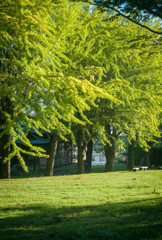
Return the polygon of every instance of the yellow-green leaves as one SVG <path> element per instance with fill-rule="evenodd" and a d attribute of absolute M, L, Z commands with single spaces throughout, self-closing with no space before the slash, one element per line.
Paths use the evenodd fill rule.
<path fill-rule="evenodd" d="M 90 13 L 83 8 L 81 4 L 70 3 L 67 1 L 50 1 L 22 0 L 14 1 L 8 0 L 1 3 L 0 22 L 2 26 L 0 30 L 0 95 L 0 100 L 1 106 L 0 110 L 2 118 L 1 136 L 6 133 L 10 135 L 12 148 L 12 152 L 6 159 L 10 160 L 13 156 L 17 156 L 23 166 L 24 164 L 21 153 L 43 156 L 42 149 L 31 145 L 27 135 L 22 126 L 26 126 L 28 130 L 34 129 L 37 134 L 41 136 L 41 130 L 48 131 L 55 129 L 62 138 L 70 131 L 69 127 L 71 122 L 76 122 L 82 124 L 89 120 L 84 115 L 84 110 L 90 110 L 90 106 L 95 106 L 95 98 L 103 96 L 109 96 L 104 91 L 90 82 L 90 78 L 94 82 L 95 78 L 101 79 L 103 71 L 91 61 L 91 58 L 96 39 L 92 35 L 95 22 Z M 16 144 L 16 140 L 20 140 L 29 150 L 25 150 Z M 77 111 L 83 116 L 83 121 L 77 118 Z M 10 106 L 5 107 L 6 101 L 10 102 Z"/>
<path fill-rule="evenodd" d="M 89 115 L 98 109 L 95 113 L 99 114 L 96 118 L 104 119 L 102 125 L 106 120 L 118 127 L 123 131 L 130 132 L 130 138 L 135 136 L 135 132 L 140 132 L 139 136 L 150 139 L 151 131 L 157 135 L 157 117 L 161 111 L 161 96 L 160 87 L 161 79 L 160 66 L 161 56 L 159 52 L 160 38 L 155 37 L 136 26 L 118 19 L 111 21 L 106 20 L 109 16 L 105 13 L 101 13 L 80 3 L 74 3 L 64 0 L 53 1 L 21 0 L 16 1 L 8 0 L 0 2 L 0 104 L 1 136 L 5 133 L 10 134 L 13 151 L 8 159 L 16 155 L 24 166 L 21 153 L 42 155 L 42 149 L 31 146 L 26 134 L 20 126 L 24 125 L 29 129 L 33 128 L 38 135 L 42 131 L 50 131 L 54 128 L 63 139 L 70 131 L 70 127 L 73 122 L 84 125 L 92 123 Z M 16 143 L 17 138 L 32 150 L 24 152 Z M 11 105 L 6 107 L 7 100 Z M 77 118 L 79 112 L 82 119 Z"/>

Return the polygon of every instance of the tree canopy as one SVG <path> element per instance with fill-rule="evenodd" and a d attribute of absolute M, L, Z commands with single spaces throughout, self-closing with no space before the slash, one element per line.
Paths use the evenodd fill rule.
<path fill-rule="evenodd" d="M 154 18 L 158 18 L 162 19 L 162 4 L 160 0 L 142 0 L 144 1 L 138 0 L 118 0 L 120 1 L 112 0 L 83 0 L 83 2 L 88 2 L 93 5 L 98 6 L 98 8 L 102 11 L 108 10 L 109 12 L 112 10 L 116 13 L 116 17 L 120 15 L 129 20 L 149 30 L 154 33 L 158 34 L 162 34 L 161 28 L 162 27 L 158 26 L 157 30 L 151 27 L 150 24 L 150 19 Z"/>
<path fill-rule="evenodd" d="M 1 25 L 0 34 L 0 112 L 0 118 L 1 124 L 0 128 L 1 146 L 1 161 L 6 162 L 16 156 L 19 160 L 24 168 L 26 169 L 24 160 L 21 155 L 22 153 L 41 156 L 45 156 L 42 149 L 32 145 L 27 137 L 28 131 L 32 128 L 40 135 L 39 129 L 46 131 L 53 129 L 57 129 L 62 137 L 69 132 L 68 123 L 75 121 L 82 122 L 76 117 L 75 112 L 78 111 L 83 115 L 83 110 L 89 109 L 91 104 L 93 105 L 96 97 L 104 93 L 101 89 L 93 85 L 86 79 L 86 75 L 72 74 L 72 62 L 67 53 L 67 39 L 70 38 L 71 32 L 67 29 L 73 29 L 73 20 L 75 12 L 70 20 L 67 15 L 69 7 L 68 2 L 59 1 L 55 4 L 50 1 L 24 1 L 20 0 L 15 2 L 9 0 L 1 3 L 0 21 Z M 23 144 L 27 146 L 30 150 L 26 151 L 16 144 L 17 139 L 21 140 Z M 22 130 L 24 125 L 27 127 L 26 133 Z M 86 68 L 84 66 L 81 73 L 86 72 Z M 64 27 L 66 17 L 67 28 Z M 34 114 L 34 118 L 30 116 Z"/>
<path fill-rule="evenodd" d="M 29 154 L 35 156 L 47 156 L 43 149 L 32 145 L 28 138 L 28 133 L 32 127 L 39 136 L 42 130 L 48 132 L 54 131 L 61 139 L 66 139 L 67 134 L 72 134 L 71 127 L 74 122 L 80 131 L 83 125 L 86 133 L 92 124 L 96 130 L 106 128 L 107 124 L 116 129 L 125 132 L 129 137 L 130 141 L 138 136 L 140 144 L 145 147 L 149 141 L 159 134 L 158 126 L 161 109 L 161 95 L 160 91 L 161 77 L 160 73 L 161 57 L 159 49 L 161 37 L 134 25 L 130 22 L 119 17 L 115 18 L 112 12 L 102 12 L 88 4 L 76 3 L 64 0 L 53 1 L 49 0 L 42 1 L 32 0 L 19 0 L 15 2 L 8 0 L 0 3 L 0 107 L 0 127 L 1 149 L 0 162 L 1 168 L 0 177 L 6 177 L 6 170 L 2 167 L 7 166 L 13 157 L 18 158 L 22 166 L 27 170 L 22 154 Z M 149 23 L 152 30 L 158 29 L 159 21 Z M 17 145 L 17 140 L 21 141 L 27 148 L 26 150 Z M 125 6 L 123 1 L 120 5 Z M 23 130 L 26 125 L 26 131 Z"/>

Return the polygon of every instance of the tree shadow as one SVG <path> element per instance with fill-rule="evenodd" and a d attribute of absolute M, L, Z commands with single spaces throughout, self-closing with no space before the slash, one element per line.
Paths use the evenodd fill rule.
<path fill-rule="evenodd" d="M 159 240 L 162 233 L 161 215 L 160 211 L 162 207 L 161 198 L 156 199 L 140 200 L 134 202 L 112 203 L 108 202 L 101 205 L 73 206 L 57 208 L 57 206 L 52 206 L 38 204 L 20 205 L 20 204 L 15 207 L 1 208 L 0 212 L 7 216 L 0 219 L 0 239 L 3 240 L 21 240 L 19 239 L 28 240 L 43 240 L 47 239 L 62 240 L 98 240 L 96 239 L 105 240 L 125 240 L 129 239 L 144 240 Z"/>
<path fill-rule="evenodd" d="M 73 163 L 73 164 L 60 167 L 54 168 L 53 176 L 59 176 L 76 175 L 77 173 L 77 163 Z M 26 178 L 37 177 L 44 176 L 45 172 L 45 169 L 40 169 L 40 170 L 36 172 L 32 172 L 34 171 L 28 173 L 22 172 L 16 175 L 17 174 L 10 176 L 13 178 Z M 105 166 L 103 165 L 96 165 L 92 166 L 91 172 L 85 169 L 84 174 L 100 173 L 104 173 L 105 171 Z M 117 172 L 124 173 L 125 171 L 129 171 L 126 166 L 114 166 L 112 173 L 113 172 Z"/>

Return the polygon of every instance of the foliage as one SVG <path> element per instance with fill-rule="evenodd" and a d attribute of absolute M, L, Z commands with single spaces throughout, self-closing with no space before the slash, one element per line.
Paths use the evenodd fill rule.
<path fill-rule="evenodd" d="M 127 21 L 123 21 L 115 20 L 108 25 L 110 29 L 110 37 L 104 39 L 105 48 L 102 53 L 102 58 L 99 59 L 101 65 L 105 67 L 105 75 L 99 85 L 101 87 L 105 89 L 109 93 L 111 92 L 114 98 L 118 99 L 118 103 L 112 103 L 108 100 L 99 100 L 98 117 L 102 124 L 103 125 L 109 124 L 118 130 L 118 135 L 122 132 L 126 133 L 130 141 L 137 138 L 141 146 L 147 148 L 147 142 L 153 140 L 155 136 L 160 136 L 158 127 L 160 123 L 161 105 L 162 101 L 161 96 L 161 63 L 160 44 L 161 38 L 149 33 L 145 30 L 138 27 Z"/>
<path fill-rule="evenodd" d="M 90 30 L 84 31 L 85 41 L 89 43 L 89 54 L 79 55 L 76 48 L 72 49 L 71 54 L 73 61 L 82 66 L 86 65 L 87 69 L 92 64 L 104 73 L 100 76 L 96 76 L 95 79 L 89 79 L 92 81 L 103 89 L 106 90 L 110 97 L 106 99 L 100 98 L 95 102 L 100 108 L 93 108 L 89 111 L 85 112 L 86 117 L 90 120 L 91 124 L 87 124 L 83 126 L 76 126 L 77 130 L 82 128 L 83 139 L 82 140 L 84 146 L 88 140 L 98 134 L 102 142 L 110 144 L 110 140 L 111 136 L 106 133 L 104 127 L 108 124 L 117 129 L 117 138 L 122 132 L 126 133 L 130 141 L 137 138 L 141 146 L 147 149 L 147 142 L 153 140 L 155 136 L 159 136 L 158 126 L 160 122 L 159 117 L 161 110 L 161 96 L 160 92 L 161 76 L 161 56 L 159 52 L 161 38 L 135 26 L 131 23 L 120 18 L 107 21 L 108 14 L 104 13 L 99 13 L 95 8 L 90 12 L 94 20 L 93 22 L 89 22 Z M 80 49 L 79 53 L 85 53 L 83 49 Z M 75 68 L 73 68 L 73 72 L 75 73 Z M 93 40 L 91 37 L 93 34 Z"/>
<path fill-rule="evenodd" d="M 47 156 L 43 149 L 31 145 L 27 136 L 29 131 L 32 127 L 39 136 L 42 131 L 50 132 L 53 128 L 58 136 L 65 140 L 67 134 L 72 134 L 71 127 L 73 123 L 84 131 L 84 139 L 90 136 L 90 130 L 94 136 L 95 131 L 101 136 L 103 141 L 108 141 L 105 131 L 105 125 L 109 124 L 117 129 L 118 133 L 123 132 L 128 135 L 129 141 L 137 138 L 141 146 L 147 148 L 147 142 L 152 141 L 155 136 L 159 137 L 159 127 L 162 102 L 161 95 L 161 59 L 160 48 L 161 38 L 146 31 L 121 18 L 111 18 L 113 14 L 102 13 L 86 4 L 70 2 L 65 0 L 60 0 L 56 2 L 49 0 L 42 1 L 22 0 L 15 2 L 8 0 L 0 3 L 0 23 L 2 27 L 0 31 L 0 134 L 1 141 L 7 134 L 10 140 L 1 146 L 1 153 L 6 148 L 11 147 L 12 152 L 0 161 L 7 161 L 16 156 L 26 171 L 25 163 L 22 157 L 22 153 L 40 156 Z M 16 140 L 20 140 L 30 150 L 25 150 L 16 145 Z M 154 21 L 150 25 L 152 29 L 157 30 L 160 22 Z M 23 126 L 27 127 L 25 133 Z"/>
<path fill-rule="evenodd" d="M 142 0 L 144 1 L 138 0 L 118 0 L 120 1 L 112 0 L 93 0 L 95 1 L 87 0 L 83 0 L 83 2 L 88 2 L 93 5 L 97 6 L 101 11 L 108 11 L 109 13 L 113 10 L 115 14 L 114 14 L 113 18 L 118 18 L 116 17 L 121 16 L 138 25 L 156 34 L 162 34 L 161 29 L 159 24 L 157 25 L 157 29 L 155 29 L 150 25 L 151 19 L 152 19 L 156 20 L 157 18 L 162 19 L 162 5 L 160 0 Z"/>
<path fill-rule="evenodd" d="M 27 137 L 28 132 L 32 127 L 38 135 L 42 135 L 38 129 L 49 132 L 52 129 L 56 129 L 61 137 L 70 132 L 68 123 L 75 122 L 83 124 L 86 119 L 83 114 L 84 109 L 90 109 L 90 104 L 94 105 L 95 98 L 101 94 L 106 95 L 101 89 L 92 85 L 86 78 L 87 74 L 84 66 L 81 68 L 84 75 L 76 74 L 72 74 L 72 60 L 68 52 L 70 51 L 67 45 L 72 43 L 67 41 L 73 35 L 69 29 L 76 30 L 76 27 L 78 16 L 75 12 L 85 10 L 79 5 L 73 4 L 74 8 L 70 19 L 69 16 L 70 9 L 67 1 L 54 3 L 51 1 L 24 1 L 20 0 L 15 3 L 9 0 L 2 3 L 0 7 L 2 10 L 0 16 L 1 27 L 0 49 L 1 65 L 0 69 L 1 73 L 0 89 L 1 132 L 0 136 L 1 138 L 6 134 L 10 135 L 11 141 L 1 148 L 12 145 L 12 151 L 10 155 L 6 157 L 4 161 L 8 161 L 16 155 L 26 171 L 25 163 L 20 153 L 30 154 L 34 156 L 45 156 L 43 149 L 31 145 Z M 26 151 L 17 146 L 16 141 L 18 139 L 31 150 Z M 81 121 L 74 115 L 78 110 L 83 117 L 83 121 Z M 22 131 L 24 124 L 27 128 L 27 132 Z M 66 28 L 63 26 L 66 22 Z M 30 116 L 34 113 L 34 117 Z"/>

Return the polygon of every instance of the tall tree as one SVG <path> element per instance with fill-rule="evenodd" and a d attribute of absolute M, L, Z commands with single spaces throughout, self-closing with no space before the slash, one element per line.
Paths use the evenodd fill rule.
<path fill-rule="evenodd" d="M 115 153 L 115 143 L 119 133 L 124 131 L 127 135 L 130 142 L 137 138 L 141 146 L 145 148 L 148 147 L 147 142 L 157 136 L 159 136 L 159 131 L 158 129 L 159 121 L 158 117 L 161 110 L 160 104 L 161 102 L 160 92 L 159 88 L 161 80 L 161 59 L 159 51 L 161 38 L 154 35 L 143 29 L 142 30 L 137 26 L 127 21 L 120 19 L 115 19 L 112 21 L 105 21 L 107 18 L 107 14 L 99 14 L 96 11 L 96 18 L 98 18 L 97 25 L 95 29 L 95 33 L 100 29 L 100 34 L 98 34 L 98 41 L 95 41 L 94 49 L 91 53 L 92 55 L 86 59 L 83 58 L 86 65 L 93 62 L 93 64 L 101 69 L 104 69 L 104 77 L 102 74 L 101 78 L 95 78 L 95 84 L 106 90 L 110 94 L 111 98 L 103 100 L 98 99 L 97 103 L 99 107 L 90 111 L 95 113 L 93 117 L 94 121 L 100 123 L 95 126 L 105 126 L 105 134 L 101 134 L 104 139 L 107 135 L 106 152 L 107 160 L 106 169 L 112 170 Z M 87 118 L 93 122 L 89 112 Z M 95 16 L 95 9 L 92 15 Z M 115 129 L 115 134 L 113 134 L 113 129 Z M 87 36 L 90 38 L 90 34 Z M 106 130 L 110 128 L 110 131 Z M 82 143 L 84 142 L 82 138 Z"/>
<path fill-rule="evenodd" d="M 67 54 L 67 40 L 70 35 L 69 30 L 72 26 L 72 20 L 68 26 L 68 30 L 64 26 L 64 13 L 60 10 L 63 8 L 68 8 L 68 2 L 58 1 L 56 4 L 49 0 L 41 1 L 19 0 L 15 2 L 8 0 L 0 3 L 0 21 L 1 25 L 0 34 L 0 108 L 1 124 L 0 128 L 1 148 L 1 156 L 0 160 L 2 168 L 0 178 L 9 177 L 8 166 L 10 160 L 16 155 L 23 167 L 27 172 L 27 168 L 21 154 L 23 153 L 35 156 L 47 156 L 43 149 L 31 145 L 30 141 L 27 137 L 28 131 L 32 128 L 41 136 L 40 129 L 50 132 L 52 129 L 56 129 L 62 137 L 69 132 L 70 127 L 68 123 L 75 122 L 84 123 L 78 120 L 75 115 L 78 110 L 82 116 L 85 109 L 89 109 L 89 105 L 93 104 L 96 97 L 103 92 L 88 81 L 85 74 L 80 76 L 72 74 L 72 61 Z M 16 144 L 17 139 L 21 140 L 23 144 L 29 148 L 29 150 L 25 150 Z M 24 132 L 24 124 L 27 130 Z M 34 117 L 30 116 L 34 113 Z M 62 14 L 61 18 L 58 17 Z"/>
<path fill-rule="evenodd" d="M 102 36 L 108 33 L 106 27 L 100 29 L 100 23 L 102 26 L 102 20 L 98 11 L 90 11 L 89 7 L 85 5 L 80 7 L 81 8 L 76 8 L 77 5 L 70 7 L 67 16 L 68 21 L 66 25 L 68 27 L 69 17 L 69 11 L 71 16 L 73 16 L 72 21 L 72 25 L 70 29 L 70 35 L 67 40 L 67 50 L 66 50 L 68 58 L 71 60 L 71 68 L 66 69 L 66 74 L 71 74 L 76 77 L 82 79 L 86 78 L 89 82 L 91 84 L 96 88 L 97 84 L 97 80 L 99 82 L 104 73 L 103 66 L 100 66 L 97 60 L 98 56 L 102 57 L 101 56 L 101 48 L 95 48 L 103 42 Z M 89 115 L 89 111 L 84 111 L 83 114 L 76 113 L 76 117 L 80 119 L 81 122 L 86 121 L 88 122 L 83 124 L 75 124 L 75 132 L 76 140 L 78 147 L 78 173 L 84 173 L 84 168 L 83 157 L 88 143 L 91 138 L 90 129 L 93 122 L 93 109 L 97 107 L 97 105 L 93 104 L 91 106 L 92 111 Z M 105 94 L 104 88 L 98 95 L 98 98 L 108 98 L 114 101 L 114 98 L 111 97 L 111 94 Z M 89 87 L 85 92 L 84 95 L 86 99 L 91 98 L 91 92 L 92 88 Z M 64 13 L 64 20 L 66 23 L 66 16 Z M 83 86 L 79 86 L 82 88 Z"/>
<path fill-rule="evenodd" d="M 84 171 L 83 156 L 88 142 L 83 141 L 82 136 L 85 131 L 85 124 L 89 122 L 84 110 L 86 109 L 89 111 L 91 107 L 95 105 L 92 99 L 103 96 L 110 97 L 105 91 L 95 86 L 93 79 L 100 77 L 103 73 L 102 68 L 96 67 L 92 59 L 92 55 L 94 51 L 95 43 L 100 38 L 97 34 L 93 35 L 97 22 L 90 11 L 88 6 L 80 4 L 75 4 L 66 1 L 59 5 L 58 12 L 57 16 L 55 17 L 55 21 L 58 25 L 57 33 L 60 41 L 65 41 L 66 43 L 64 51 L 67 58 L 62 58 L 62 73 L 70 80 L 69 84 L 65 87 L 63 91 L 57 95 L 57 102 L 59 102 L 61 107 L 63 106 L 62 95 L 66 97 L 66 101 L 74 106 L 75 119 L 69 119 L 69 133 L 70 131 L 70 127 L 73 121 L 77 127 L 76 140 L 78 147 L 78 172 L 81 173 Z M 85 103 L 77 98 L 75 104 L 70 99 L 75 97 L 73 94 L 76 90 L 78 94 L 81 94 L 82 98 L 85 99 Z M 55 132 L 58 136 L 63 137 L 67 134 L 62 134 L 63 129 L 55 127 Z M 80 86 L 73 91 L 74 85 L 74 79 L 76 82 L 76 79 L 80 80 L 78 86 Z M 47 160 L 49 161 L 54 161 L 54 155 Z M 85 108 L 84 104 L 89 102 L 89 107 L 88 104 Z M 70 93 L 70 98 L 67 89 L 69 89 Z M 51 167 L 55 164 L 50 164 Z M 68 93 L 67 97 L 65 93 Z M 66 28 L 63 26 L 66 25 Z M 47 170 L 46 173 L 47 176 Z"/>
<path fill-rule="evenodd" d="M 118 20 L 115 20 L 109 25 L 110 29 L 110 37 L 104 40 L 105 47 L 102 53 L 102 59 L 100 59 L 100 64 L 106 68 L 105 75 L 99 85 L 106 89 L 113 96 L 119 100 L 118 102 L 112 104 L 109 100 L 100 100 L 98 111 L 99 119 L 105 126 L 106 133 L 109 141 L 113 139 L 111 135 L 113 127 L 118 131 L 126 133 L 130 141 L 137 139 L 142 147 L 147 149 L 147 142 L 153 140 L 155 136 L 159 136 L 158 126 L 160 122 L 159 115 L 161 111 L 161 96 L 160 92 L 161 76 L 161 61 L 160 50 L 159 52 L 161 38 L 146 31 L 134 26 L 129 22 L 120 20 L 120 24 L 116 24 Z M 106 129 L 111 129 L 111 131 Z"/>

